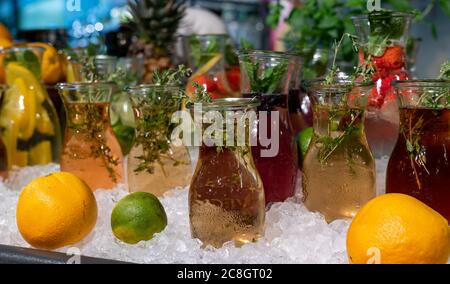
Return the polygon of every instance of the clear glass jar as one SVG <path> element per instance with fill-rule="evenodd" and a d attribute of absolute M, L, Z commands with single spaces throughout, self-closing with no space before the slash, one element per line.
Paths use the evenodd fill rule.
<path fill-rule="evenodd" d="M 8 87 L 5 91 L 0 110 L 0 125 L 3 129 L 2 138 L 8 152 L 8 167 L 17 166 L 21 167 L 33 165 L 40 165 L 59 161 L 59 156 L 61 141 L 60 125 L 56 111 L 46 90 L 40 79 L 40 59 L 42 58 L 43 48 L 33 47 L 14 47 L 0 50 L 3 57 L 3 67 L 6 73 L 6 80 Z"/>
<path fill-rule="evenodd" d="M 205 246 L 210 245 L 216 247 L 220 247 L 225 243 L 230 241 L 234 242 L 236 246 L 255 241 L 263 235 L 264 230 L 265 208 L 264 192 L 262 183 L 253 161 L 248 139 L 239 145 L 219 147 L 209 142 L 204 138 L 199 150 L 199 157 L 189 191 L 189 213 L 192 236 L 201 240 Z M 233 113 L 233 121 L 225 119 L 223 125 L 234 125 L 234 129 L 238 129 L 238 121 L 245 124 L 241 124 L 246 137 L 255 133 L 256 124 L 251 122 L 245 123 L 245 116 L 251 111 L 255 111 L 258 104 L 258 100 L 233 98 L 215 100 L 209 104 L 203 104 L 202 115 L 209 111 L 216 111 L 226 118 L 226 112 Z M 204 122 L 202 126 L 196 125 L 205 131 L 211 125 Z"/>
<path fill-rule="evenodd" d="M 258 119 L 261 119 L 261 114 L 266 115 L 267 133 L 258 133 L 258 144 L 251 147 L 254 160 L 264 185 L 266 203 L 281 202 L 294 195 L 296 186 L 297 176 L 299 172 L 297 150 L 288 110 L 288 94 L 296 73 L 296 63 L 298 57 L 284 53 L 264 51 L 252 51 L 241 53 L 239 57 L 242 75 L 242 92 L 244 98 L 257 98 L 261 103 L 258 109 Z M 267 144 L 261 141 L 261 135 L 271 139 L 273 143 Z M 277 151 L 272 154 L 264 154 L 272 151 Z M 273 131 L 274 137 L 271 137 Z"/>
<path fill-rule="evenodd" d="M 395 145 L 399 128 L 399 120 L 398 105 L 391 82 L 395 80 L 406 80 L 410 78 L 406 68 L 407 63 L 406 42 L 408 35 L 412 18 L 411 14 L 381 11 L 379 12 L 356 16 L 352 18 L 358 38 L 360 47 L 359 56 L 359 64 L 363 65 L 370 62 L 375 69 L 371 79 L 375 84 L 370 94 L 366 112 L 365 129 L 367 138 L 375 158 L 387 160 L 391 153 Z M 385 166 L 378 171 L 385 174 Z M 382 161 L 379 165 L 385 165 Z"/>
<path fill-rule="evenodd" d="M 349 82 L 337 82 L 331 85 L 323 85 L 324 81 L 317 81 L 310 87 L 313 98 L 314 123 L 312 140 L 304 159 L 302 171 L 303 171 L 302 184 L 304 205 L 310 210 L 322 213 L 328 222 L 338 219 L 349 219 L 355 216 L 359 209 L 368 201 L 376 196 L 375 181 L 375 163 L 364 132 L 364 109 L 372 86 L 354 85 Z"/>
<path fill-rule="evenodd" d="M 204 87 L 211 94 L 213 99 L 228 97 L 239 97 L 239 74 L 238 70 L 232 68 L 226 72 L 225 67 L 226 47 L 229 39 L 227 35 L 213 34 L 207 35 L 193 35 L 184 37 L 183 42 L 185 50 L 185 54 L 188 54 L 188 66 L 194 71 L 193 75 L 189 78 L 187 86 L 187 94 L 192 97 L 196 89 L 191 85 L 195 82 Z"/>
<path fill-rule="evenodd" d="M 192 168 L 189 154 L 186 147 L 182 146 L 177 147 L 172 144 L 170 137 L 172 129 L 175 127 L 171 120 L 173 114 L 181 109 L 182 96 L 181 98 L 182 88 L 171 86 L 140 85 L 128 89 L 133 106 L 136 120 L 136 126 L 135 141 L 128 157 L 128 180 L 129 190 L 133 192 L 140 191 L 149 192 L 161 197 L 167 191 L 179 187 L 184 187 L 188 185 L 192 174 Z"/>
<path fill-rule="evenodd" d="M 393 83 L 400 106 L 400 130 L 397 143 L 390 158 L 387 170 L 386 183 L 386 193 L 401 193 L 410 195 L 420 200 L 441 214 L 450 221 L 450 193 L 449 189 L 450 179 L 450 160 L 447 156 L 450 152 L 450 81 L 426 80 L 413 80 L 409 81 L 397 81 Z"/>
<path fill-rule="evenodd" d="M 110 123 L 109 110 L 111 96 L 115 85 L 111 83 L 65 83 L 57 85 L 66 110 L 67 120 L 63 147 L 61 153 L 61 170 L 73 173 L 82 179 L 90 186 L 92 190 L 100 189 L 110 189 L 123 182 L 124 176 L 123 155 L 118 141 L 114 133 Z"/>

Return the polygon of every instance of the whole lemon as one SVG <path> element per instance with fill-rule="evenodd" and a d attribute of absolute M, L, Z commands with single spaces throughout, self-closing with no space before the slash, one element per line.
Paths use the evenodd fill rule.
<path fill-rule="evenodd" d="M 17 206 L 16 219 L 20 233 L 27 242 L 34 247 L 44 249 L 55 249 L 76 243 L 82 240 L 85 236 L 89 234 L 95 225 L 98 212 L 95 198 L 90 188 L 79 178 L 71 173 L 63 172 L 60 172 L 37 178 L 30 182 L 24 189 L 20 195 Z"/>
<path fill-rule="evenodd" d="M 119 239 L 128 244 L 135 244 L 143 240 L 148 240 L 152 239 L 154 234 L 163 231 L 167 225 L 167 217 L 164 209 L 157 197 L 152 194 L 144 192 L 136 192 L 128 195 L 118 202 L 114 208 L 111 215 L 111 225 L 114 235 Z"/>
<path fill-rule="evenodd" d="M 369 201 L 357 214 L 351 224 L 347 236 L 347 251 L 350 263 L 356 263 L 360 264 L 369 263 L 410 264 L 424 264 L 447 263 L 450 252 L 450 234 L 447 220 L 434 210 L 418 200 L 408 195 L 392 193 L 380 196 Z"/>

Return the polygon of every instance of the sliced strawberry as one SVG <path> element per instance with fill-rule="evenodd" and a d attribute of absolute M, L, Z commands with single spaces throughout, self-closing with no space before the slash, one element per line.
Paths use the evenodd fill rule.
<path fill-rule="evenodd" d="M 206 91 L 209 92 L 213 92 L 217 90 L 217 85 L 214 80 L 213 80 L 209 78 L 205 75 L 201 75 L 191 79 L 192 84 L 194 82 L 195 82 L 199 84 L 201 86 L 206 87 Z M 195 91 L 195 87 L 190 83 L 187 87 L 187 92 L 192 93 L 196 92 Z"/>
<path fill-rule="evenodd" d="M 240 68 L 237 66 L 232 67 L 226 71 L 226 77 L 231 88 L 234 92 L 239 92 L 240 90 L 240 85 L 241 75 Z"/>
<path fill-rule="evenodd" d="M 397 45 L 393 45 L 395 46 L 391 46 L 387 47 L 383 55 L 378 57 L 374 57 L 373 61 L 377 69 L 380 68 L 394 69 L 398 69 L 404 67 L 405 65 L 405 59 L 404 52 L 402 47 Z"/>
<path fill-rule="evenodd" d="M 374 87 L 374 89 L 373 87 L 369 96 L 368 103 L 368 107 L 371 108 L 381 108 L 382 104 L 383 106 L 384 98 L 380 95 L 378 93 L 377 87 Z"/>

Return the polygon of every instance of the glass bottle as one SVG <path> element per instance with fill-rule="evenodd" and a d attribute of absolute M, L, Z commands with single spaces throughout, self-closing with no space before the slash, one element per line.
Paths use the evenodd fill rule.
<path fill-rule="evenodd" d="M 411 14 L 382 11 L 363 15 L 359 15 L 352 18 L 357 34 L 360 47 L 359 56 L 359 64 L 363 65 L 370 62 L 375 71 L 371 78 L 375 84 L 370 94 L 366 112 L 365 130 L 368 141 L 375 158 L 379 159 L 381 158 L 387 161 L 395 145 L 399 128 L 399 121 L 398 106 L 391 83 L 393 80 L 406 80 L 410 78 L 406 68 L 407 63 L 406 42 L 408 35 L 412 18 Z M 384 175 L 385 167 L 381 171 Z M 379 163 L 382 165 L 387 163 Z"/>
<path fill-rule="evenodd" d="M 65 83 L 57 85 L 66 110 L 67 122 L 63 146 L 61 153 L 61 170 L 73 173 L 82 179 L 94 190 L 101 188 L 104 189 L 110 189 L 122 182 L 124 178 L 123 157 L 119 143 L 114 133 L 110 123 L 109 110 L 111 95 L 115 85 L 108 83 L 81 83 Z"/>
<path fill-rule="evenodd" d="M 182 91 L 179 87 L 171 86 L 141 85 L 128 89 L 133 106 L 136 120 L 136 132 L 133 146 L 128 157 L 128 180 L 129 190 L 133 192 L 140 191 L 150 192 L 157 196 L 161 196 L 167 191 L 176 187 L 183 187 L 188 185 L 192 176 L 192 168 L 189 154 L 185 146 L 174 146 L 171 140 L 171 131 L 175 127 L 171 120 L 173 114 L 181 109 L 181 105 L 182 99 L 181 95 Z"/>
<path fill-rule="evenodd" d="M 242 74 L 242 93 L 245 98 L 257 98 L 261 103 L 258 109 L 258 118 L 260 126 L 266 126 L 267 132 L 263 131 L 264 127 L 258 127 L 258 144 L 251 147 L 254 160 L 264 185 L 266 203 L 281 202 L 294 195 L 295 191 L 298 172 L 298 162 L 297 149 L 289 117 L 288 102 L 288 95 L 292 80 L 292 76 L 296 75 L 296 56 L 283 53 L 264 51 L 250 51 L 239 54 L 240 65 Z M 262 141 L 261 137 L 267 137 L 270 142 Z M 265 119 L 261 120 L 263 115 Z"/>
<path fill-rule="evenodd" d="M 193 35 L 184 37 L 183 42 L 185 52 L 188 56 L 188 65 L 194 72 L 188 81 L 187 86 L 187 95 L 193 96 L 195 89 L 192 85 L 193 81 L 204 87 L 211 94 L 213 99 L 228 97 L 239 97 L 239 75 L 237 70 L 232 68 L 228 71 L 225 70 L 226 47 L 229 39 L 227 35 L 215 34 L 209 34 L 207 35 Z"/>
<path fill-rule="evenodd" d="M 372 86 L 357 85 L 353 86 L 350 82 L 337 82 L 330 85 L 323 85 L 324 81 L 318 81 L 310 86 L 313 100 L 314 122 L 312 139 L 303 163 L 303 174 L 302 183 L 304 205 L 310 210 L 322 213 L 328 222 L 338 219 L 351 219 L 364 204 L 376 195 L 375 184 L 375 168 L 374 159 L 369 148 L 364 131 L 364 108 Z"/>
<path fill-rule="evenodd" d="M 426 80 L 413 80 L 409 81 L 397 81 L 393 83 L 400 105 L 400 130 L 397 143 L 390 158 L 387 169 L 386 184 L 386 193 L 401 193 L 410 195 L 420 200 L 441 214 L 450 221 L 450 192 L 449 188 L 450 180 L 450 160 L 448 156 L 450 152 L 450 81 Z"/>
<path fill-rule="evenodd" d="M 4 93 L 0 111 L 0 127 L 3 128 L 2 139 L 6 146 L 8 157 L 8 167 L 17 166 L 22 167 L 26 166 L 46 164 L 59 161 L 59 154 L 61 143 L 60 125 L 56 111 L 50 98 L 40 79 L 40 59 L 42 58 L 43 48 L 33 47 L 14 47 L 0 50 L 3 55 L 3 67 L 6 73 L 6 80 L 8 87 Z"/>
<path fill-rule="evenodd" d="M 199 157 L 189 191 L 189 211 L 191 231 L 193 237 L 201 240 L 205 246 L 209 245 L 220 248 L 226 242 L 233 241 L 236 246 L 255 241 L 263 235 L 264 228 L 265 210 L 264 192 L 262 183 L 253 161 L 249 145 L 250 139 L 246 139 L 250 134 L 255 132 L 256 122 L 245 118 L 252 112 L 256 120 L 255 108 L 259 104 L 257 100 L 237 98 L 217 99 L 209 104 L 203 104 L 201 115 L 210 111 L 217 111 L 225 118 L 227 113 L 232 113 L 233 121 L 225 119 L 224 129 L 232 124 L 236 130 L 240 125 L 244 131 L 244 143 L 220 147 L 203 138 L 199 151 Z M 205 131 L 211 124 L 204 123 L 200 127 Z M 234 144 L 240 137 L 235 135 Z M 194 108 L 194 118 L 196 113 Z"/>

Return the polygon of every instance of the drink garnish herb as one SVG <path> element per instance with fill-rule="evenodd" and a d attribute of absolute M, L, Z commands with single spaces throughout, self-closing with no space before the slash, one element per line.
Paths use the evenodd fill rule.
<path fill-rule="evenodd" d="M 213 36 L 209 36 L 208 42 L 209 44 L 203 47 L 201 41 L 197 36 L 191 36 L 187 39 L 191 49 L 191 54 L 194 61 L 194 66 L 200 67 L 208 63 L 211 58 L 221 54 L 220 46 L 218 40 Z"/>
<path fill-rule="evenodd" d="M 3 60 L 3 66 L 7 66 L 8 63 L 12 62 L 16 62 L 20 65 L 31 71 L 34 76 L 39 80 L 41 77 L 41 66 L 39 60 L 39 59 L 36 54 L 32 51 L 32 48 L 23 50 L 20 48 L 17 49 L 17 51 L 13 48 L 11 53 L 7 54 L 7 55 Z"/>
<path fill-rule="evenodd" d="M 241 71 L 248 74 L 252 92 L 264 94 L 270 94 L 276 92 L 286 73 L 288 66 L 289 62 L 284 59 L 274 66 L 265 68 L 261 73 L 260 62 L 251 62 L 251 56 L 245 56 L 242 61 L 242 66 L 245 70 Z"/>
<path fill-rule="evenodd" d="M 403 36 L 405 28 L 406 23 L 402 17 L 396 16 L 394 12 L 389 10 L 382 10 L 378 11 L 374 11 L 368 14 L 368 18 L 370 25 L 370 30 L 371 35 L 381 38 L 386 37 L 388 34 L 390 39 L 398 39 Z"/>
<path fill-rule="evenodd" d="M 450 61 L 447 61 L 443 64 L 442 64 L 438 78 L 439 79 L 441 79 L 450 80 Z"/>
<path fill-rule="evenodd" d="M 325 164 L 332 154 L 346 141 L 350 139 L 354 139 L 354 134 L 360 134 L 361 128 L 356 124 L 360 124 L 364 111 L 363 109 L 349 107 L 347 102 L 348 94 L 353 86 L 356 76 L 361 74 L 361 70 L 357 69 L 355 74 L 353 80 L 349 80 L 338 86 L 335 86 L 337 79 L 336 75 L 340 69 L 336 65 L 336 60 L 339 49 L 345 38 L 347 37 L 351 40 L 355 51 L 357 51 L 356 36 L 349 34 L 344 34 L 339 41 L 334 44 L 334 57 L 331 68 L 323 83 L 323 88 L 325 95 L 327 101 L 333 101 L 330 97 L 342 95 L 341 102 L 335 102 L 338 106 L 331 105 L 317 106 L 318 111 L 324 111 L 328 113 L 328 126 L 326 135 L 320 135 L 314 134 L 316 138 L 315 141 L 319 148 L 318 158 L 321 164 Z M 348 164 L 351 165 L 351 153 L 347 152 L 348 156 Z"/>
<path fill-rule="evenodd" d="M 163 172 L 165 174 L 163 159 L 168 159 L 176 166 L 183 162 L 174 159 L 171 152 L 170 134 L 175 125 L 171 122 L 172 114 L 180 109 L 182 100 L 185 99 L 185 94 L 179 86 L 184 76 L 188 76 L 193 72 L 181 65 L 176 69 L 171 69 L 161 72 L 155 72 L 153 78 L 153 86 L 145 90 L 146 94 L 140 94 L 139 97 L 133 97 L 134 108 L 139 117 L 136 122 L 136 126 L 135 147 L 142 147 L 142 154 L 134 157 L 140 161 L 137 168 L 133 170 L 137 173 L 145 171 L 151 174 L 155 171 L 155 163 L 160 165 Z"/>

